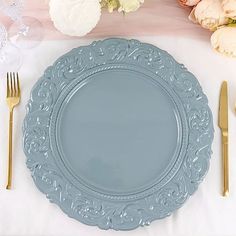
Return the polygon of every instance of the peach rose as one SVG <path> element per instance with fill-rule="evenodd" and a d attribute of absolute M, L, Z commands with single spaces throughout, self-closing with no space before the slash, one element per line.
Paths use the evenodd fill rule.
<path fill-rule="evenodd" d="M 223 27 L 215 31 L 211 37 L 211 43 L 213 48 L 219 52 L 228 56 L 236 57 L 236 28 L 234 27 Z"/>
<path fill-rule="evenodd" d="M 222 0 L 201 0 L 197 5 L 192 11 L 189 17 L 190 19 L 196 23 L 198 23 L 204 28 L 211 30 L 216 30 L 218 26 L 220 26 L 228 23 L 229 21 L 228 17 L 226 17 L 222 6 Z"/>
<path fill-rule="evenodd" d="M 224 12 L 226 17 L 234 19 L 236 19 L 236 0 L 223 0 L 222 4 Z"/>
<path fill-rule="evenodd" d="M 198 4 L 201 0 L 179 0 L 179 3 L 184 6 L 194 6 Z"/>

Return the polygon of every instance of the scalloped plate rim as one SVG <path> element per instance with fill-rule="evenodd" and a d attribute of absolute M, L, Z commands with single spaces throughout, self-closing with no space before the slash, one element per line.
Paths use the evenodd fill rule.
<path fill-rule="evenodd" d="M 134 44 L 138 47 L 143 47 L 148 49 L 150 47 L 155 53 L 155 50 L 163 56 L 164 55 L 168 59 L 176 64 L 178 64 L 169 54 L 151 44 L 143 43 L 138 42 L 140 41 L 134 40 L 130 40 L 115 38 L 109 38 L 111 39 L 106 39 L 102 41 L 96 41 L 87 46 L 83 46 L 78 48 L 73 49 L 55 61 L 55 63 L 46 70 L 44 76 L 41 77 L 33 87 L 30 96 L 29 103 L 33 96 L 33 92 L 45 79 L 45 75 L 56 66 L 56 64 L 71 54 L 75 54 L 79 49 L 83 50 L 84 49 L 86 50 L 93 47 L 97 47 L 102 46 L 108 42 L 114 42 L 118 41 L 118 44 L 130 45 Z M 29 154 L 26 149 L 25 142 L 27 138 L 26 125 L 27 120 L 29 116 L 29 105 L 27 109 L 27 114 L 23 126 L 23 141 L 24 139 L 23 146 L 24 152 L 27 157 L 27 165 L 30 170 L 31 168 L 31 174 L 36 185 L 41 192 L 45 194 L 48 199 L 53 202 L 57 203 L 60 207 L 69 217 L 77 219 L 82 222 L 89 225 L 96 225 L 103 229 L 107 229 L 111 228 L 117 230 L 127 230 L 134 229 L 141 225 L 145 225 L 151 223 L 147 221 L 140 224 L 133 225 L 130 227 L 124 226 L 126 227 L 119 227 L 119 224 L 113 224 L 113 222 L 109 225 L 104 224 L 97 222 L 92 223 L 82 219 L 81 217 L 75 217 L 73 212 L 72 214 L 62 207 L 63 206 L 54 199 L 51 199 L 50 192 L 49 194 L 41 188 L 39 183 L 36 178 L 36 177 L 32 171 L 32 167 L 30 163 L 28 163 L 31 159 L 29 158 Z M 175 211 L 181 207 L 186 201 L 197 189 L 199 185 L 203 180 L 208 171 L 209 167 L 209 161 L 211 153 L 207 153 L 209 154 L 205 160 L 208 164 L 202 176 L 198 180 L 191 191 L 186 192 L 186 196 L 182 203 L 175 207 L 175 209 L 168 212 L 159 218 L 152 216 L 150 216 L 151 221 L 157 219 L 161 219 L 171 215 L 171 213 Z M 208 143 L 207 143 L 210 148 L 209 152 L 211 152 L 211 146 L 213 141 L 214 131 L 212 117 L 212 113 L 209 108 L 207 100 L 205 96 L 204 105 L 203 108 L 206 108 L 209 121 L 209 128 L 208 133 L 209 131 Z M 195 81 L 197 88 L 199 85 L 200 93 L 204 98 L 204 95 L 198 82 L 199 81 Z M 181 67 L 182 72 L 190 73 L 183 67 Z M 192 77 L 196 80 L 194 76 Z"/>

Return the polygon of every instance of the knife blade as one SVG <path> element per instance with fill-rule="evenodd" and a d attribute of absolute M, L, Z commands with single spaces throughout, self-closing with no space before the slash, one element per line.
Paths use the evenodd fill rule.
<path fill-rule="evenodd" d="M 219 111 L 219 119 L 218 124 L 221 130 L 222 140 L 222 155 L 223 173 L 223 196 L 228 196 L 229 192 L 229 175 L 228 146 L 228 88 L 227 83 L 228 82 L 224 81 L 221 86 L 220 96 Z"/>

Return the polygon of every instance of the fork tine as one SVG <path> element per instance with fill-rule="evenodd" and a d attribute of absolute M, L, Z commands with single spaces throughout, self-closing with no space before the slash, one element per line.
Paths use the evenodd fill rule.
<path fill-rule="evenodd" d="M 18 71 L 16 76 L 17 78 L 17 86 L 18 96 L 21 96 L 20 84 L 19 80 L 19 76 Z"/>
<path fill-rule="evenodd" d="M 13 80 L 14 92 L 14 96 L 17 96 L 18 94 L 16 83 L 17 83 L 16 80 L 16 75 L 17 74 L 13 73 Z"/>
<path fill-rule="evenodd" d="M 12 72 L 11 75 L 12 75 L 11 82 L 11 89 L 12 93 L 11 96 L 14 97 L 15 95 L 14 82 L 14 72 Z"/>
<path fill-rule="evenodd" d="M 13 82 L 13 76 L 11 71 L 10 73 L 10 97 L 14 96 Z"/>
<path fill-rule="evenodd" d="M 7 97 L 11 96 L 10 95 L 10 84 L 9 77 L 9 73 L 7 73 Z"/>

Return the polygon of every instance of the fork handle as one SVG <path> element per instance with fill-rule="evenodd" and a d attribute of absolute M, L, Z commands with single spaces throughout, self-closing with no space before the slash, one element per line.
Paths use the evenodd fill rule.
<path fill-rule="evenodd" d="M 9 138 L 8 155 L 8 177 L 6 189 L 11 189 L 12 181 L 12 141 L 13 125 L 13 109 L 10 109 L 9 116 Z"/>

